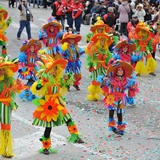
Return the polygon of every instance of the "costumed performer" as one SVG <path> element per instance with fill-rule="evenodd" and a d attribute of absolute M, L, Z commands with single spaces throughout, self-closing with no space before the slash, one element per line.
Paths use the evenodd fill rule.
<path fill-rule="evenodd" d="M 142 54 L 142 56 L 141 60 L 137 62 L 135 69 L 136 73 L 137 71 L 137 76 L 140 76 L 142 74 L 147 74 L 149 73 L 151 75 L 156 76 L 156 74 L 154 72 L 156 68 L 157 64 L 155 60 L 152 56 L 151 51 L 152 53 L 152 37 L 150 35 L 150 28 L 143 22 L 139 22 L 136 27 L 135 29 L 136 30 L 129 33 L 129 37 L 131 40 L 133 39 L 135 43 L 137 48 L 136 51 Z M 146 59 L 146 66 L 144 63 L 144 56 Z"/>
<path fill-rule="evenodd" d="M 125 90 L 130 90 L 134 96 L 135 96 L 138 91 L 137 84 L 137 82 L 133 79 L 130 78 L 134 70 L 134 69 L 130 64 L 123 61 L 122 61 L 116 60 L 118 61 L 114 61 L 110 62 L 110 64 L 107 70 L 107 75 L 103 81 L 105 81 L 108 88 L 107 93 L 105 93 L 106 96 L 103 101 L 106 107 L 108 108 L 109 112 L 109 119 L 108 126 L 110 131 L 112 131 L 117 134 L 122 135 L 125 133 L 126 124 L 123 120 L 123 116 L 122 115 L 125 111 L 125 107 L 127 103 L 127 97 L 125 93 Z M 114 114 L 115 110 L 117 113 L 117 117 L 118 119 L 117 126 L 114 118 Z M 98 78 L 99 80 L 101 79 L 99 78 Z M 103 83 L 102 80 L 101 83 Z"/>
<path fill-rule="evenodd" d="M 132 65 L 134 69 L 136 62 L 140 60 L 142 58 L 141 54 L 138 54 L 137 56 L 137 52 L 135 53 L 136 48 L 136 44 L 132 41 L 128 40 L 121 40 L 123 41 L 119 41 L 119 42 L 114 48 L 113 59 L 116 60 L 120 60 L 128 63 Z M 129 104 L 134 106 L 135 105 L 134 96 L 130 90 L 128 90 L 128 93 L 127 100 Z M 133 72 L 131 77 L 129 78 L 135 79 L 136 77 Z"/>
<path fill-rule="evenodd" d="M 45 47 L 47 47 L 47 54 L 49 54 L 52 58 L 57 59 L 61 58 L 61 48 L 59 47 L 60 41 L 64 33 L 63 33 L 61 24 L 54 18 L 53 17 L 49 17 L 48 19 L 48 23 L 44 25 L 41 29 L 40 31 L 39 29 L 39 40 L 43 40 L 42 41 Z"/>
<path fill-rule="evenodd" d="M 11 158 L 14 156 L 13 151 L 12 141 L 11 128 L 11 116 L 12 110 L 16 111 L 18 107 L 14 100 L 16 93 L 19 93 L 23 88 L 23 82 L 21 82 L 21 80 L 13 78 L 15 72 L 17 72 L 18 68 L 17 60 L 10 61 L 7 56 L 5 58 L 1 57 L 0 58 L 0 121 L 1 125 L 0 136 L 0 155 L 7 158 Z"/>
<path fill-rule="evenodd" d="M 120 33 L 115 30 L 115 27 L 111 27 L 111 29 L 109 35 L 112 36 L 113 42 L 110 46 L 109 49 L 111 52 L 112 53 L 114 49 L 114 46 L 119 42 L 120 38 Z"/>
<path fill-rule="evenodd" d="M 80 42 L 82 38 L 83 37 L 79 34 L 75 34 L 69 33 L 71 34 L 66 34 L 62 39 L 61 41 L 62 45 L 62 51 L 63 49 L 62 57 L 68 61 L 67 65 L 65 69 L 65 74 L 71 74 L 73 75 L 75 80 L 73 85 L 78 91 L 80 90 L 79 85 L 80 85 L 80 81 L 82 78 L 81 70 L 82 62 L 80 60 L 81 55 L 84 53 L 84 50 L 78 46 L 78 42 Z M 70 90 L 70 86 L 68 86 L 68 90 Z"/>
<path fill-rule="evenodd" d="M 154 54 L 154 58 L 156 54 L 160 55 L 160 11 L 159 13 L 159 17 L 157 18 L 159 18 L 157 22 L 156 23 L 156 27 L 157 33 L 154 37 L 152 41 L 153 53 L 151 54 Z"/>
<path fill-rule="evenodd" d="M 8 18 L 8 11 L 4 8 L 1 6 L 0 7 L 0 46 L 2 46 L 2 56 L 6 57 L 5 56 L 7 55 L 7 50 L 6 46 L 8 41 L 7 37 L 5 36 L 6 34 L 5 30 L 7 29 L 9 25 L 12 21 L 11 17 Z"/>
<path fill-rule="evenodd" d="M 84 143 L 80 137 L 77 127 L 66 107 L 66 103 L 64 98 L 63 97 L 63 93 L 61 90 L 63 87 L 68 82 L 62 83 L 62 76 L 65 68 L 67 64 L 67 61 L 63 59 L 55 60 L 53 60 L 50 56 L 50 59 L 48 55 L 41 55 L 41 58 L 40 58 L 43 63 L 43 65 L 41 65 L 41 69 L 39 70 L 38 75 L 39 79 L 32 85 L 31 89 L 32 93 L 41 98 L 37 98 L 32 101 L 37 107 L 33 114 L 34 120 L 32 125 L 45 127 L 44 135 L 39 139 L 42 143 L 42 149 L 39 150 L 40 153 L 43 153 L 47 155 L 50 153 L 54 153 L 57 151 L 53 149 L 52 150 L 51 141 L 51 133 L 52 127 L 59 126 L 65 123 L 67 125 L 69 132 L 71 136 L 68 140 L 69 142 L 78 143 Z"/>
<path fill-rule="evenodd" d="M 91 72 L 92 76 L 91 74 L 92 81 L 88 88 L 88 92 L 91 93 L 87 96 L 88 100 L 95 101 L 100 100 L 102 93 L 101 87 L 99 82 L 96 81 L 98 76 L 101 75 L 105 75 L 108 65 L 108 63 L 112 55 L 108 48 L 111 44 L 113 42 L 111 37 L 107 36 L 107 34 L 99 33 L 100 34 L 95 34 L 91 39 L 87 46 L 86 51 L 85 51 L 87 55 L 87 69 Z"/>
<path fill-rule="evenodd" d="M 31 39 L 27 41 L 23 41 L 22 44 L 21 49 L 20 47 L 20 52 L 18 56 L 19 62 L 18 78 L 22 79 L 23 80 L 27 80 L 27 82 L 25 88 L 21 93 L 19 96 L 20 99 L 31 101 L 35 98 L 37 97 L 31 93 L 30 88 L 37 78 L 36 79 L 36 74 L 39 68 L 38 67 L 36 64 L 37 60 L 39 60 L 38 57 L 38 51 L 41 49 L 42 45 L 40 41 L 35 39 Z"/>
<path fill-rule="evenodd" d="M 92 26 L 91 26 L 90 30 L 91 32 L 86 35 L 86 42 L 89 43 L 91 38 L 92 37 L 96 34 L 101 33 L 108 34 L 111 30 L 111 29 L 108 25 L 103 22 L 103 20 L 101 20 L 101 17 L 97 17 L 97 22 Z"/>

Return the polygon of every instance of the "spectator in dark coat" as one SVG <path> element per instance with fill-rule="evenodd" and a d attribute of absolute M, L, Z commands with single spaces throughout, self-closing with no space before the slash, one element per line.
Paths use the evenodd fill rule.
<path fill-rule="evenodd" d="M 91 11 L 92 5 L 88 0 L 85 4 L 84 11 L 83 20 L 83 24 L 85 24 L 86 15 L 91 14 Z"/>

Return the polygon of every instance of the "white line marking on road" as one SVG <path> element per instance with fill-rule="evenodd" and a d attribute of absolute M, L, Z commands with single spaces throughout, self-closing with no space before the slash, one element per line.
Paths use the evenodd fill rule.
<path fill-rule="evenodd" d="M 46 25 L 47 23 L 47 19 L 42 18 L 38 18 L 39 21 L 43 21 Z"/>
<path fill-rule="evenodd" d="M 160 60 L 160 57 L 156 56 L 154 57 L 159 60 Z"/>
<path fill-rule="evenodd" d="M 20 24 L 14 21 L 12 21 L 12 23 L 10 25 L 15 28 L 19 28 L 20 26 Z M 40 27 L 34 24 L 35 23 L 30 23 L 32 29 L 33 28 L 38 28 Z"/>
<path fill-rule="evenodd" d="M 95 151 L 91 149 L 86 147 L 85 145 L 79 144 L 73 144 L 75 147 L 80 148 L 84 150 L 87 150 L 85 151 L 96 155 L 100 157 L 106 157 L 104 158 L 115 160 L 114 158 L 105 154 L 102 154 L 98 152 L 95 152 Z M 31 122 L 26 119 L 25 119 L 22 117 L 21 117 L 14 113 L 12 113 L 12 118 L 13 116 L 16 120 L 17 119 L 22 122 L 35 128 L 39 129 L 39 130 L 44 132 L 44 129 L 41 127 L 39 127 L 33 126 Z M 66 143 L 66 138 L 62 136 L 52 132 L 52 137 L 54 137 L 58 139 L 60 139 L 64 140 L 59 142 L 59 140 L 56 141 L 58 141 L 57 144 L 64 143 Z M 37 133 L 36 131 L 35 135 Z M 42 135 L 41 133 L 40 137 Z M 36 137 L 37 139 L 37 136 Z"/>
<path fill-rule="evenodd" d="M 19 26 L 19 23 L 14 22 L 16 21 L 12 21 L 12 23 L 10 25 L 15 28 L 19 28 L 20 24 Z"/>
<path fill-rule="evenodd" d="M 36 25 L 33 23 L 29 23 L 31 24 L 31 28 L 38 28 L 40 27 Z"/>

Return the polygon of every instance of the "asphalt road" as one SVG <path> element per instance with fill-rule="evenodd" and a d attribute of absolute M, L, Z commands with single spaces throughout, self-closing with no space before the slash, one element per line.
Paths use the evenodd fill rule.
<path fill-rule="evenodd" d="M 46 156 L 38 153 L 37 150 L 41 148 L 41 143 L 38 138 L 43 134 L 44 128 L 35 127 L 31 125 L 33 119 L 32 114 L 36 107 L 30 102 L 23 102 L 17 96 L 16 101 L 19 106 L 18 111 L 12 114 L 12 128 L 14 151 L 16 155 L 13 159 L 18 160 L 159 160 L 160 158 L 160 80 L 160 67 L 159 62 L 157 59 L 158 66 L 156 71 L 157 75 L 156 77 L 149 76 L 147 77 L 138 77 L 139 87 L 140 85 L 140 91 L 136 99 L 137 106 L 135 108 L 127 107 L 124 119 L 127 123 L 126 134 L 122 137 L 118 137 L 110 133 L 107 126 L 108 112 L 103 105 L 102 102 L 90 102 L 86 100 L 87 88 L 90 82 L 89 73 L 85 68 L 85 61 L 86 57 L 85 54 L 82 58 L 83 65 L 82 69 L 83 77 L 80 87 L 82 91 L 76 91 L 73 87 L 67 96 L 67 107 L 70 113 L 77 124 L 77 125 L 85 144 L 72 144 L 67 142 L 66 139 L 69 135 L 66 125 L 58 127 L 52 129 L 52 147 L 58 149 L 58 153 Z M 9 40 L 8 45 L 8 52 L 12 59 L 13 58 L 17 57 L 22 41 L 28 38 L 24 29 L 20 40 L 16 40 L 16 36 L 19 25 L 19 12 L 17 8 L 8 8 L 8 2 L 6 1 L 0 0 L 0 4 L 7 8 L 11 17 L 13 18 L 13 22 L 7 30 L 7 35 Z M 38 31 L 45 22 L 47 22 L 47 18 L 51 15 L 51 9 L 38 9 L 36 5 L 35 9 L 31 7 L 34 17 L 34 23 L 32 23 L 32 38 L 38 38 Z M 82 48 L 86 45 L 84 36 L 89 32 L 89 26 L 82 25 L 81 32 L 83 39 L 79 44 Z M 5 160 L 5 158 L 0 157 L 0 160 Z"/>

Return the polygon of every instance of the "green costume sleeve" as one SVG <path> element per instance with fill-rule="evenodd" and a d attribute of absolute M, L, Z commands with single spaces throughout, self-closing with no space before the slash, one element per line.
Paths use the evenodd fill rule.
<path fill-rule="evenodd" d="M 6 23 L 7 23 L 7 26 L 9 26 L 12 21 L 12 19 L 8 19 Z"/>
<path fill-rule="evenodd" d="M 86 41 L 88 44 L 91 38 L 94 34 L 93 33 L 90 33 L 86 34 Z"/>
<path fill-rule="evenodd" d="M 106 61 L 107 66 L 109 61 L 112 57 L 112 54 L 108 49 L 108 55 Z"/>
<path fill-rule="evenodd" d="M 117 36 L 113 36 L 114 44 L 117 44 L 119 40 L 119 37 Z"/>
<path fill-rule="evenodd" d="M 150 40 L 147 47 L 146 48 L 147 51 L 152 52 L 153 48 L 152 50 L 152 40 Z"/>
<path fill-rule="evenodd" d="M 140 46 L 138 44 L 138 40 L 135 40 L 134 42 L 136 45 L 136 51 L 140 51 Z"/>
<path fill-rule="evenodd" d="M 73 75 L 70 73 L 68 73 L 63 76 L 67 76 L 69 78 L 65 80 L 64 78 L 61 78 L 60 82 L 60 86 L 63 87 L 69 88 L 68 87 L 73 85 L 74 81 L 75 81 Z"/>

